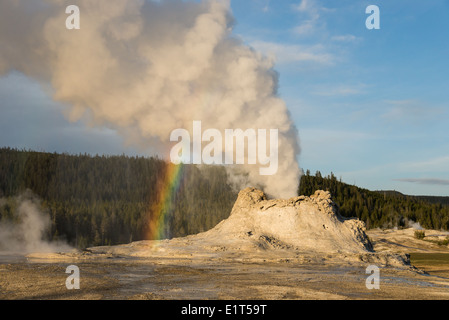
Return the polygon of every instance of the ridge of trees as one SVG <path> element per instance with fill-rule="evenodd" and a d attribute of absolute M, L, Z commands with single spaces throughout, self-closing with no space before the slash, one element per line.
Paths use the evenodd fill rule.
<path fill-rule="evenodd" d="M 449 212 L 448 197 L 407 196 L 395 191 L 372 191 L 344 183 L 337 179 L 333 173 L 327 176 L 323 176 L 318 170 L 314 176 L 308 170 L 301 181 L 298 193 L 308 196 L 312 194 L 317 190 L 322 190 L 329 191 L 332 195 L 334 201 L 339 207 L 341 215 L 347 217 L 356 217 L 365 222 L 368 229 L 377 228 L 407 227 L 412 222 L 417 222 L 425 229 L 449 230 Z"/>
<path fill-rule="evenodd" d="M 29 190 L 41 200 L 41 206 L 51 217 L 52 225 L 47 236 L 48 240 L 63 239 L 72 245 L 81 248 L 96 245 L 111 245 L 140 240 L 151 239 L 149 222 L 161 219 L 161 233 L 163 238 L 180 237 L 209 230 L 222 220 L 227 218 L 237 197 L 236 193 L 226 184 L 227 174 L 224 167 L 183 165 L 178 178 L 179 186 L 167 193 L 163 190 L 170 178 L 169 163 L 155 157 L 101 156 L 59 154 L 1 148 L 0 153 L 0 196 L 3 200 L 0 209 L 0 222 L 4 219 L 14 219 L 14 213 L 18 205 L 17 196 Z M 162 197 L 168 197 L 162 212 L 154 212 L 155 204 Z"/>

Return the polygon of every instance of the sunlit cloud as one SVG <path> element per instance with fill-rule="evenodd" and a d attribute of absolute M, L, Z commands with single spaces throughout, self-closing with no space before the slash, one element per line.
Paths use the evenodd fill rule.
<path fill-rule="evenodd" d="M 348 34 L 344 35 L 338 35 L 331 37 L 332 42 L 333 41 L 340 42 L 353 42 L 361 40 L 361 38 L 359 37 L 357 37 L 351 34 Z"/>
<path fill-rule="evenodd" d="M 332 53 L 328 52 L 325 47 L 321 45 L 303 46 L 304 45 L 286 44 L 263 41 L 252 41 L 251 46 L 275 60 L 276 64 L 281 64 L 297 62 L 312 62 L 325 65 L 330 65 L 334 63 L 335 57 Z"/>
<path fill-rule="evenodd" d="M 326 25 L 323 19 L 321 19 L 321 13 L 333 11 L 333 9 L 329 9 L 319 5 L 318 1 L 302 0 L 300 3 L 292 5 L 293 10 L 297 11 L 301 15 L 301 19 L 302 23 L 297 26 L 293 28 L 293 32 L 298 35 L 309 35 L 315 33 L 317 30 L 324 29 Z"/>

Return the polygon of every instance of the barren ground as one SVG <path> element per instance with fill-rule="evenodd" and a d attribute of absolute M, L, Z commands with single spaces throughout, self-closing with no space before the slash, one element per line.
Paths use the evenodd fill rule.
<path fill-rule="evenodd" d="M 368 290 L 364 284 L 368 275 L 364 272 L 369 262 L 337 261 L 331 257 L 307 257 L 302 255 L 280 258 L 273 257 L 265 259 L 259 257 L 241 256 L 237 259 L 213 259 L 205 257 L 178 257 L 167 255 L 163 257 L 121 257 L 117 255 L 101 255 L 83 258 L 70 256 L 32 255 L 27 258 L 18 256 L 0 256 L 0 299 L 173 299 L 177 300 L 190 299 L 268 299 L 272 300 L 285 299 L 449 299 L 449 248 L 413 238 L 413 229 L 395 231 L 391 230 L 387 231 L 372 230 L 367 233 L 374 244 L 375 250 L 411 253 L 411 263 L 420 269 L 385 266 L 380 268 L 380 290 Z M 80 268 L 81 290 L 68 290 L 64 284 L 68 275 L 64 272 L 69 264 L 75 264 Z"/>

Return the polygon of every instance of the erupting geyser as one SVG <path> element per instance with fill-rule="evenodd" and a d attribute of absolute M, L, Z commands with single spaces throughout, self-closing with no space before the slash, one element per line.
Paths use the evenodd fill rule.
<path fill-rule="evenodd" d="M 230 129 L 279 130 L 279 166 L 275 175 L 260 175 L 258 165 L 244 165 L 229 169 L 230 181 L 240 189 L 247 186 L 261 186 L 271 197 L 288 198 L 296 195 L 301 173 L 297 160 L 299 149 L 297 132 L 284 101 L 277 94 L 278 80 L 273 61 L 263 56 L 232 35 L 232 19 L 229 0 L 180 1 L 109 0 L 105 1 L 80 0 L 75 2 L 80 11 L 81 29 L 66 29 L 66 8 L 74 1 L 56 0 L 17 0 L 0 2 L 0 12 L 7 12 L 0 21 L 0 75 L 16 70 L 50 88 L 54 99 L 70 107 L 69 120 L 87 119 L 91 124 L 113 128 L 126 137 L 127 143 L 140 146 L 145 153 L 155 152 L 167 158 L 173 144 L 170 140 L 171 131 L 181 128 L 191 131 L 193 120 L 201 121 L 204 130 L 212 128 L 221 132 Z"/>

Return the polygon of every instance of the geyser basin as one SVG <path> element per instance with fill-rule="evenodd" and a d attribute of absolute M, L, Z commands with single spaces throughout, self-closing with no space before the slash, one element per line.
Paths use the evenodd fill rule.
<path fill-rule="evenodd" d="M 344 262 L 349 263 L 374 263 L 378 265 L 410 266 L 407 256 L 386 252 L 374 252 L 371 244 L 365 232 L 365 225 L 361 220 L 344 218 L 339 214 L 337 205 L 333 202 L 329 192 L 319 191 L 309 197 L 301 196 L 283 200 L 268 200 L 263 192 L 254 188 L 246 188 L 240 192 L 228 219 L 224 220 L 211 230 L 196 235 L 168 240 L 140 241 L 124 245 L 96 247 L 90 248 L 83 252 L 52 255 L 51 259 L 80 259 L 125 257 L 134 257 L 156 259 L 159 263 L 181 261 L 184 265 L 195 262 L 204 263 L 211 263 L 215 261 L 257 262 L 274 261 L 286 261 L 300 263 Z"/>

